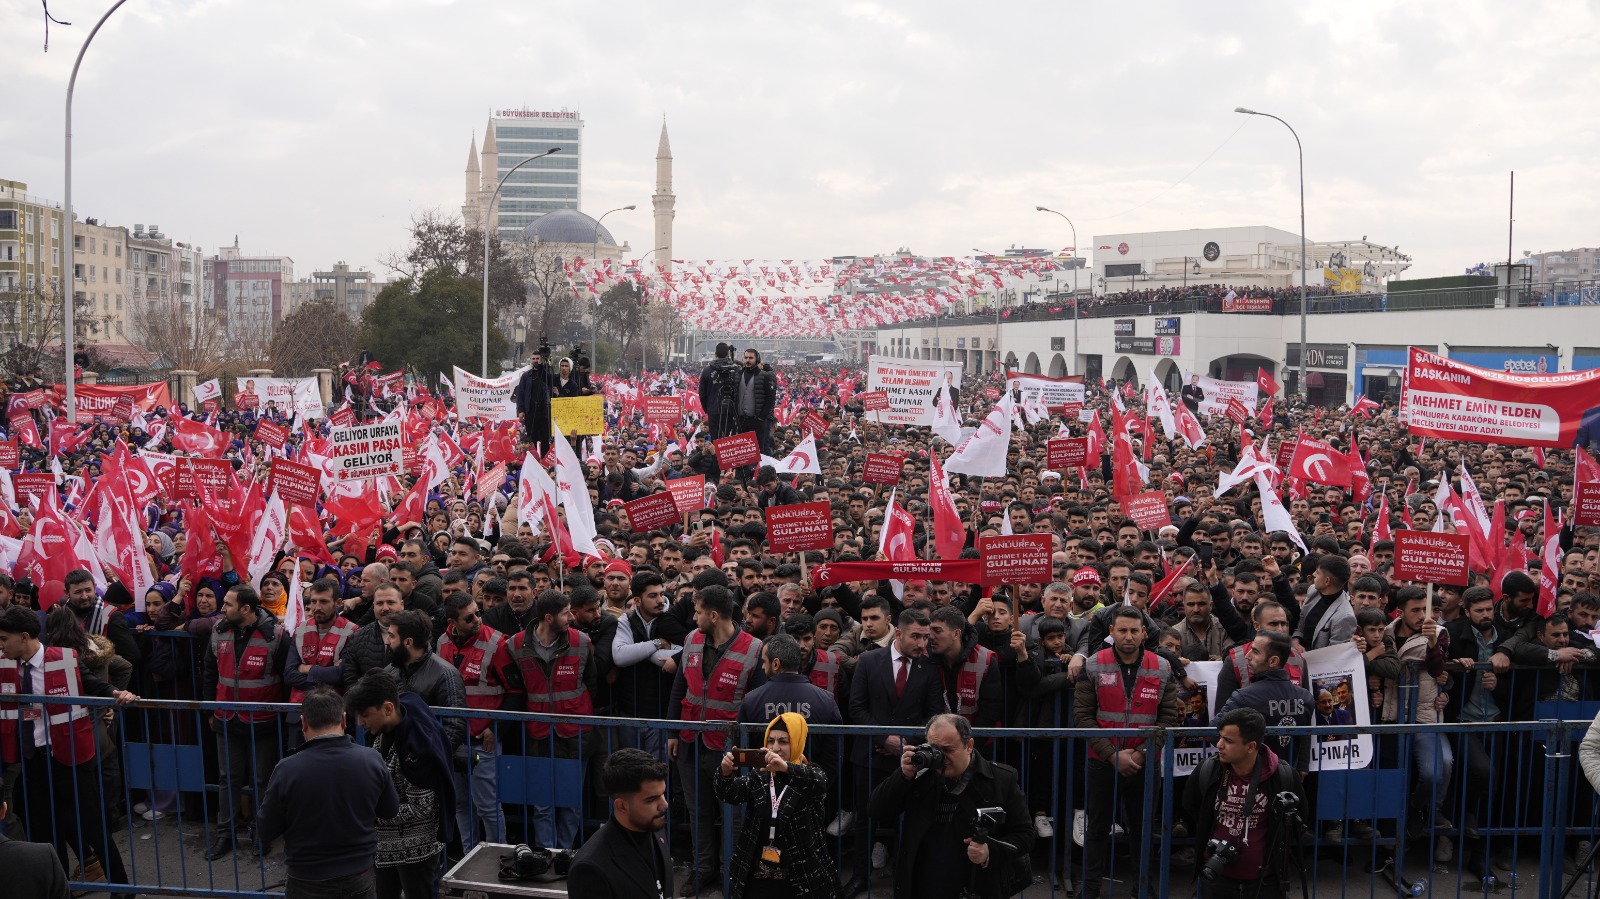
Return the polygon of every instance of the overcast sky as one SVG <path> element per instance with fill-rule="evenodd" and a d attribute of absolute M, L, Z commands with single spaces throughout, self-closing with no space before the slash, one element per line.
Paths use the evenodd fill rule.
<path fill-rule="evenodd" d="M 1312 241 L 1369 237 L 1415 257 L 1407 277 L 1452 274 L 1507 252 L 1507 172 L 1517 170 L 1516 254 L 1596 245 L 1597 11 L 1593 3 L 1344 2 L 1340 3 L 899 3 L 714 4 L 634 2 L 539 4 L 509 0 L 130 0 L 95 38 L 77 88 L 75 194 L 80 217 L 150 225 L 211 251 L 237 236 L 247 252 L 291 255 L 300 277 L 340 259 L 369 268 L 404 242 L 408 219 L 420 209 L 459 212 L 468 141 L 496 107 L 579 108 L 585 121 L 584 211 L 639 205 L 606 220 L 616 237 L 648 251 L 654 150 L 665 114 L 675 156 L 677 258 L 814 258 L 895 250 L 954 256 L 1015 245 L 1059 249 L 1072 243 L 1063 222 L 1033 210 L 1048 205 L 1073 216 L 1086 251 L 1097 233 L 1264 224 L 1298 231 L 1294 140 L 1276 121 L 1233 114 L 1238 105 L 1274 112 L 1294 125 L 1305 145 L 1307 225 Z M 52 199 L 62 196 L 62 99 L 75 52 L 110 0 L 54 0 L 49 53 L 38 1 L 0 4 L 0 58 L 7 59 L 0 116 L 0 174 Z"/>

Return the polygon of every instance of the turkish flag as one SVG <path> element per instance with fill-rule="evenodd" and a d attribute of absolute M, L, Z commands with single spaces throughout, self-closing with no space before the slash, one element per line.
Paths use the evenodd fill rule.
<path fill-rule="evenodd" d="M 1546 503 L 1544 507 L 1544 530 L 1543 562 L 1539 582 L 1539 589 L 1537 613 L 1541 618 L 1548 618 L 1556 611 L 1562 556 L 1562 550 L 1560 544 L 1560 530 L 1556 526 L 1551 513 L 1551 504 Z"/>
<path fill-rule="evenodd" d="M 184 511 L 184 527 L 186 538 L 186 548 L 181 560 L 180 577 L 188 580 L 192 586 L 197 584 L 201 578 L 221 578 L 221 557 L 215 546 L 218 539 L 212 526 L 208 510 L 202 505 L 196 505 Z"/>
<path fill-rule="evenodd" d="M 427 472 L 432 466 L 425 463 L 423 474 L 418 477 L 413 487 L 396 507 L 393 514 L 393 520 L 398 525 L 413 523 L 420 524 L 425 519 L 425 507 L 430 479 Z"/>
<path fill-rule="evenodd" d="M 1273 400 L 1269 398 L 1258 413 L 1258 419 L 1264 428 L 1271 428 L 1273 421 Z"/>
<path fill-rule="evenodd" d="M 1373 534 L 1374 540 L 1393 540 L 1392 529 L 1390 523 L 1390 514 L 1387 493 L 1381 499 Z"/>
<path fill-rule="evenodd" d="M 207 457 L 219 458 L 228 445 L 228 439 L 221 431 L 183 416 L 170 417 L 172 443 L 174 447 L 190 454 Z"/>
<path fill-rule="evenodd" d="M 1263 368 L 1258 368 L 1257 385 L 1260 393 L 1270 399 L 1278 394 L 1280 387 L 1271 374 Z"/>
<path fill-rule="evenodd" d="M 1379 408 L 1379 404 L 1366 396 L 1362 396 L 1357 401 L 1351 411 L 1355 415 L 1359 415 L 1363 417 L 1370 417 L 1371 411 Z"/>
<path fill-rule="evenodd" d="M 40 609 L 47 610 L 64 595 L 64 579 L 75 568 L 87 568 L 89 564 L 79 558 L 75 550 L 76 534 L 74 527 L 61 508 L 56 488 L 51 484 L 38 503 L 31 532 L 24 540 L 18 557 L 16 570 L 32 579 L 39 592 Z"/>
<path fill-rule="evenodd" d="M 931 456 L 930 501 L 933 508 L 934 535 L 937 558 L 947 560 L 958 559 L 966 545 L 967 531 L 949 489 L 946 477 L 936 456 Z"/>
<path fill-rule="evenodd" d="M 1348 456 L 1322 441 L 1306 437 L 1302 434 L 1298 439 L 1286 476 L 1324 485 L 1350 488 L 1352 481 L 1351 462 Z"/>
<path fill-rule="evenodd" d="M 309 508 L 296 504 L 289 509 L 289 528 L 290 542 L 299 552 L 301 556 L 335 566 L 336 562 L 321 537 L 322 529 L 314 512 Z"/>
<path fill-rule="evenodd" d="M 1348 462 L 1351 475 L 1351 501 L 1358 505 L 1364 504 L 1372 492 L 1372 483 L 1364 461 L 1362 460 L 1358 444 L 1353 442 L 1348 456 Z"/>

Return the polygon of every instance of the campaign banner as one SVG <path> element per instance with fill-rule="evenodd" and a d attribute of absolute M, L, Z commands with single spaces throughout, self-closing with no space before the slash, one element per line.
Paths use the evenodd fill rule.
<path fill-rule="evenodd" d="M 682 416 L 683 402 L 681 396 L 647 396 L 643 398 L 644 419 L 647 424 L 676 424 Z"/>
<path fill-rule="evenodd" d="M 1080 418 L 1081 414 L 1084 410 L 1084 404 L 1080 402 L 1072 402 L 1064 405 L 1061 409 L 1061 414 L 1064 419 L 1069 420 Z"/>
<path fill-rule="evenodd" d="M 713 441 L 719 469 L 725 471 L 757 464 L 761 455 L 756 433 L 752 431 L 721 438 Z"/>
<path fill-rule="evenodd" d="M 681 515 L 677 508 L 675 497 L 671 491 L 663 491 L 638 498 L 623 504 L 628 516 L 630 530 L 634 533 L 642 533 L 669 527 L 679 522 Z"/>
<path fill-rule="evenodd" d="M 1470 537 L 1466 534 L 1438 533 L 1396 529 L 1394 537 L 1393 580 L 1466 586 L 1471 582 L 1468 567 Z"/>
<path fill-rule="evenodd" d="M 201 407 L 202 412 L 208 415 L 213 414 L 220 411 L 220 401 L 216 399 L 209 399 L 202 402 Z"/>
<path fill-rule="evenodd" d="M 347 404 L 337 409 L 329 415 L 328 420 L 331 427 L 345 427 L 353 424 L 355 420 L 355 416 L 353 411 Z"/>
<path fill-rule="evenodd" d="M 807 411 L 802 420 L 802 432 L 819 436 L 826 434 L 829 424 L 820 414 L 814 411 Z"/>
<path fill-rule="evenodd" d="M 266 445 L 278 449 L 282 449 L 288 439 L 289 433 L 287 429 L 273 421 L 264 418 L 258 422 L 254 432 L 255 438 Z"/>
<path fill-rule="evenodd" d="M 487 471 L 482 474 L 475 485 L 474 494 L 480 500 L 486 500 L 493 496 L 500 488 L 507 478 L 507 467 L 505 461 L 500 461 Z"/>
<path fill-rule="evenodd" d="M 118 398 L 113 407 L 112 412 L 112 418 L 118 421 L 130 421 L 134 411 L 134 406 L 133 399 L 128 396 L 123 396 Z"/>
<path fill-rule="evenodd" d="M 1225 313 L 1248 312 L 1272 312 L 1272 299 L 1268 297 L 1255 297 L 1239 296 L 1230 291 L 1223 299 L 1220 310 Z"/>
<path fill-rule="evenodd" d="M 599 394 L 593 396 L 558 398 L 551 399 L 551 411 L 555 430 L 569 438 L 575 435 L 602 435 L 605 429 L 604 396 Z"/>
<path fill-rule="evenodd" d="M 878 414 L 883 424 L 930 426 L 935 423 L 936 411 L 935 392 L 946 386 L 959 390 L 962 380 L 963 365 L 957 362 L 909 360 L 873 355 L 868 358 L 867 392 L 884 392 L 889 397 L 889 408 Z"/>
<path fill-rule="evenodd" d="M 1083 404 L 1086 398 L 1084 383 L 1081 376 L 1058 378 L 1012 373 L 1007 375 L 1007 387 L 1018 392 L 1021 406 L 1030 405 L 1036 397 L 1042 400 L 1043 404 L 1051 410 L 1056 410 L 1071 404 Z"/>
<path fill-rule="evenodd" d="M 233 480 L 233 469 L 230 460 L 195 457 L 180 457 L 176 462 L 173 485 L 176 499 L 187 499 L 200 500 L 202 495 L 200 488 L 204 487 L 205 495 L 213 499 L 227 498 L 230 494 Z"/>
<path fill-rule="evenodd" d="M 518 417 L 513 397 L 517 383 L 529 369 L 525 366 L 498 378 L 482 378 L 464 371 L 458 367 L 454 368 L 454 387 L 458 416 L 462 419 L 476 418 L 488 421 L 510 421 Z"/>
<path fill-rule="evenodd" d="M 130 397 L 140 412 L 148 413 L 158 406 L 171 408 L 172 404 L 167 383 L 163 381 L 149 384 L 122 386 L 88 385 L 80 384 L 75 387 L 75 400 L 76 410 L 79 415 L 108 416 L 112 414 L 118 400 L 125 396 Z"/>
<path fill-rule="evenodd" d="M 12 476 L 13 486 L 19 508 L 28 509 L 34 500 L 41 499 L 55 483 L 54 475 L 48 472 L 24 472 Z"/>
<path fill-rule="evenodd" d="M 834 537 L 831 522 L 831 504 L 826 501 L 768 507 L 765 511 L 768 552 L 782 553 L 833 549 Z"/>
<path fill-rule="evenodd" d="M 705 493 L 705 475 L 695 475 L 693 476 L 666 480 L 664 484 L 668 491 L 672 494 L 677 513 L 683 515 L 704 508 L 706 504 Z"/>
<path fill-rule="evenodd" d="M 283 413 L 310 419 L 319 419 L 325 416 L 318 379 L 314 376 L 305 378 L 236 378 L 235 406 L 241 409 L 274 407 Z M 246 400 L 247 396 L 256 398 L 247 405 Z"/>
<path fill-rule="evenodd" d="M 333 462 L 336 479 L 343 481 L 364 479 L 388 475 L 399 476 L 404 474 L 401 427 L 398 423 L 377 423 L 330 429 L 329 437 L 330 447 L 328 455 Z"/>
<path fill-rule="evenodd" d="M 29 410 L 35 410 L 43 408 L 48 404 L 48 394 L 42 389 L 37 389 L 23 395 L 24 403 Z M 78 385 L 75 391 L 75 396 L 82 396 L 82 391 L 86 385 Z"/>
<path fill-rule="evenodd" d="M 404 470 L 407 474 L 419 471 L 419 451 L 416 443 L 403 443 L 402 448 L 402 460 Z"/>
<path fill-rule="evenodd" d="M 1123 504 L 1123 513 L 1135 521 L 1142 530 L 1156 530 L 1172 523 L 1165 495 L 1162 491 L 1147 491 L 1128 498 Z"/>
<path fill-rule="evenodd" d="M 811 581 L 814 589 L 850 581 L 903 580 L 939 580 L 973 584 L 981 583 L 983 578 L 983 563 L 981 559 L 951 560 L 876 561 L 828 563 L 813 569 Z"/>
<path fill-rule="evenodd" d="M 1080 410 L 1078 414 L 1078 420 L 1082 423 L 1086 424 L 1095 421 L 1099 414 L 1097 410 L 1085 408 Z"/>
<path fill-rule="evenodd" d="M 1216 694 L 1222 666 L 1227 663 L 1219 661 L 1191 661 L 1185 668 L 1187 674 L 1197 685 L 1191 690 L 1182 681 L 1178 685 L 1178 695 L 1183 707 L 1183 717 L 1179 726 L 1183 728 L 1201 728 L 1204 733 L 1175 737 L 1173 744 L 1173 776 L 1183 776 L 1193 773 L 1202 761 L 1216 754 L 1216 735 L 1211 723 L 1216 713 Z"/>
<path fill-rule="evenodd" d="M 192 390 L 196 402 L 202 404 L 209 400 L 220 400 L 222 396 L 222 390 L 220 379 L 213 378 L 206 381 L 197 383 Z"/>
<path fill-rule="evenodd" d="M 1275 462 L 1276 467 L 1282 472 L 1287 472 L 1295 453 L 1298 442 L 1290 441 L 1285 438 L 1280 445 L 1276 455 Z"/>
<path fill-rule="evenodd" d="M 1368 703 L 1361 698 L 1366 692 L 1367 679 L 1363 657 L 1353 643 L 1346 642 L 1304 652 L 1304 656 L 1315 706 L 1313 721 L 1314 726 L 1354 726 L 1364 728 L 1371 726 Z M 1371 734 L 1361 733 L 1356 735 L 1324 734 L 1316 736 L 1309 766 L 1310 771 L 1332 771 L 1366 768 L 1376 758 Z"/>
<path fill-rule="evenodd" d="M 1518 374 L 1475 367 L 1413 347 L 1410 351 L 1404 394 L 1408 431 L 1425 436 L 1474 442 L 1562 448 L 1597 439 L 1600 428 L 1600 369 L 1554 374 Z"/>
<path fill-rule="evenodd" d="M 1061 438 L 1049 440 L 1047 444 L 1047 467 L 1052 470 L 1061 471 L 1071 468 L 1085 466 L 1087 458 L 1087 437 L 1081 438 Z"/>
<path fill-rule="evenodd" d="M 11 470 L 16 470 L 20 468 L 20 446 L 16 440 L 0 442 L 0 469 Z"/>
<path fill-rule="evenodd" d="M 1225 415 L 1227 418 L 1237 424 L 1245 424 L 1251 417 L 1250 409 L 1236 398 L 1229 398 Z"/>
<path fill-rule="evenodd" d="M 1053 575 L 1051 564 L 1053 538 L 1052 534 L 1017 534 L 978 538 L 977 545 L 982 563 L 982 585 L 1050 583 Z"/>
<path fill-rule="evenodd" d="M 1600 481 L 1580 481 L 1574 485 L 1574 525 L 1580 527 L 1600 527 Z M 0 467 L 17 467 L 13 465 L 5 465 L 0 461 Z M 13 453 L 16 445 L 11 443 Z"/>
<path fill-rule="evenodd" d="M 871 484 L 892 485 L 898 484 L 901 478 L 904 460 L 902 456 L 890 454 L 868 453 L 864 465 L 862 477 L 863 483 Z"/>
<path fill-rule="evenodd" d="M 1203 398 L 1199 404 L 1199 413 L 1208 416 L 1226 415 L 1230 407 L 1230 400 L 1236 400 L 1248 409 L 1256 409 L 1260 396 L 1260 386 L 1255 380 L 1245 381 L 1229 381 L 1203 376 L 1197 376 L 1194 383 L 1202 390 Z"/>
<path fill-rule="evenodd" d="M 270 496 L 275 492 L 287 504 L 313 508 L 319 498 L 321 473 L 319 468 L 283 459 L 273 459 L 270 464 L 266 494 Z"/>
<path fill-rule="evenodd" d="M 886 391 L 870 391 L 860 395 L 864 411 L 871 412 L 887 411 L 891 408 L 890 397 Z"/>

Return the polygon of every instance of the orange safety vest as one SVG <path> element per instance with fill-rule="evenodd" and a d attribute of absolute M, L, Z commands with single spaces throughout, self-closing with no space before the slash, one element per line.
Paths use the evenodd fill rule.
<path fill-rule="evenodd" d="M 19 725 L 22 715 L 34 712 L 45 715 L 48 744 L 51 754 L 60 763 L 71 766 L 87 763 L 95 757 L 96 743 L 92 709 L 84 705 L 44 704 L 42 712 L 38 706 L 21 706 L 15 702 L 0 701 L 0 760 L 9 765 L 21 761 Z M 46 646 L 43 655 L 44 696 L 82 696 L 82 689 L 77 653 L 70 649 Z M 0 696 L 28 693 L 20 684 L 20 663 L 14 660 L 0 658 Z"/>
<path fill-rule="evenodd" d="M 759 664 L 761 643 L 745 631 L 740 631 L 712 671 L 708 690 L 704 668 L 705 634 L 697 628 L 691 635 L 682 655 L 687 691 L 682 701 L 680 719 L 684 721 L 735 721 L 748 684 L 750 673 Z M 727 737 L 723 731 L 707 731 L 681 730 L 679 739 L 692 742 L 699 736 L 703 737 L 706 747 L 715 751 L 726 749 Z"/>
<path fill-rule="evenodd" d="M 331 667 L 339 664 L 345 644 L 357 629 L 356 624 L 339 615 L 325 633 L 319 632 L 315 624 L 310 622 L 301 625 L 295 632 L 294 639 L 299 651 L 302 663 L 320 667 Z M 289 702 L 298 703 L 303 699 L 304 691 L 292 687 Z M 342 693 L 344 688 L 340 685 L 333 685 Z"/>
<path fill-rule="evenodd" d="M 1171 680 L 1171 669 L 1166 660 L 1149 651 L 1143 651 L 1130 703 L 1128 694 L 1124 691 L 1120 664 L 1113 648 L 1108 647 L 1095 655 L 1085 666 L 1085 675 L 1095 687 L 1097 703 L 1096 721 L 1099 728 L 1120 729 L 1154 726 L 1158 722 L 1162 696 L 1167 682 Z M 1144 737 L 1124 737 L 1111 740 L 1117 749 L 1136 748 L 1144 741 Z M 1091 748 L 1091 755 L 1100 758 Z"/>
<path fill-rule="evenodd" d="M 841 661 L 839 655 L 830 651 L 818 649 L 814 650 L 815 659 L 809 675 L 810 682 L 831 695 L 837 697 L 837 689 L 841 668 Z"/>
<path fill-rule="evenodd" d="M 512 644 L 511 655 L 521 672 L 525 689 L 525 707 L 526 711 L 574 715 L 593 715 L 593 702 L 586 688 L 583 675 L 590 658 L 590 638 L 575 628 L 568 628 L 568 646 L 562 655 L 556 658 L 548 678 L 536 652 L 524 647 L 531 630 L 517 634 Z M 558 737 L 569 738 L 588 730 L 591 726 L 572 723 L 555 724 L 555 732 Z M 546 722 L 526 722 L 526 733 L 536 739 L 548 738 L 552 726 Z"/>
<path fill-rule="evenodd" d="M 1231 663 L 1241 688 L 1249 684 L 1251 680 L 1247 656 L 1251 644 L 1245 644 L 1229 650 L 1228 661 Z M 1291 657 L 1286 666 L 1286 670 L 1292 683 L 1302 688 L 1306 686 L 1304 654 L 1299 648 L 1291 648 Z"/>
<path fill-rule="evenodd" d="M 995 655 L 991 650 L 975 643 L 962 663 L 957 676 L 957 708 L 953 709 L 949 708 L 948 695 L 947 691 L 941 691 L 945 698 L 946 711 L 959 714 L 973 724 L 977 724 L 978 697 L 982 681 Z M 945 678 L 943 665 L 940 666 L 941 681 Z M 990 724 L 996 722 L 984 722 Z"/>
<path fill-rule="evenodd" d="M 212 634 L 212 649 L 217 661 L 218 676 L 216 702 L 274 703 L 283 701 L 283 686 L 280 672 L 274 669 L 274 651 L 283 634 L 281 627 L 270 642 L 264 638 L 258 628 L 253 629 L 246 643 L 243 656 L 235 657 L 234 629 L 223 630 L 219 628 Z M 252 724 L 277 721 L 277 712 L 270 710 L 222 710 L 217 713 L 222 720 L 235 719 Z"/>
<path fill-rule="evenodd" d="M 485 625 L 481 625 L 474 642 L 463 648 L 447 636 L 439 642 L 438 651 L 440 656 L 459 670 L 465 684 L 466 703 L 469 708 L 492 711 L 501 709 L 505 688 L 499 677 L 489 677 L 507 643 L 505 635 Z M 470 718 L 468 725 L 469 735 L 476 736 L 491 724 L 489 718 Z"/>

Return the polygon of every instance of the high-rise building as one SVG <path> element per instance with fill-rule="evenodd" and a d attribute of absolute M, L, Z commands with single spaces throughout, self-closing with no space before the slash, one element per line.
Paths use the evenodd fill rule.
<path fill-rule="evenodd" d="M 135 282 L 127 277 L 126 267 L 131 261 L 129 251 L 129 231 L 125 227 L 104 225 L 92 217 L 74 225 L 73 288 L 82 299 L 75 308 L 75 330 L 85 344 L 125 343 L 129 309 L 128 296 Z"/>
<path fill-rule="evenodd" d="M 1587 247 L 1558 251 L 1534 253 L 1525 253 L 1521 263 L 1531 266 L 1531 280 L 1536 283 L 1588 281 L 1600 280 L 1600 248 Z"/>
<path fill-rule="evenodd" d="M 293 261 L 290 257 L 242 254 L 236 235 L 234 245 L 220 248 L 219 254 L 205 260 L 202 283 L 204 307 L 218 313 L 229 340 L 263 341 L 270 338 L 286 311 L 284 285 L 293 281 Z"/>
<path fill-rule="evenodd" d="M 22 344 L 38 347 L 59 330 L 59 316 L 53 312 L 62 286 L 63 215 L 60 203 L 29 194 L 27 183 L 0 179 L 0 353 Z"/>
<path fill-rule="evenodd" d="M 335 306 L 355 320 L 359 320 L 363 311 L 376 296 L 373 272 L 360 269 L 353 269 L 343 260 L 333 266 L 331 271 L 318 271 L 313 273 L 314 298 L 331 300 Z"/>
<path fill-rule="evenodd" d="M 487 217 L 489 225 L 502 240 L 514 240 L 521 235 L 525 227 L 546 213 L 565 209 L 578 210 L 581 202 L 582 122 L 577 111 L 523 109 L 501 109 L 488 119 L 481 151 L 473 139 L 465 173 L 463 219 L 470 228 L 480 228 Z M 558 147 L 559 153 L 527 163 L 507 179 L 491 209 L 490 201 L 501 178 L 525 160 Z"/>

